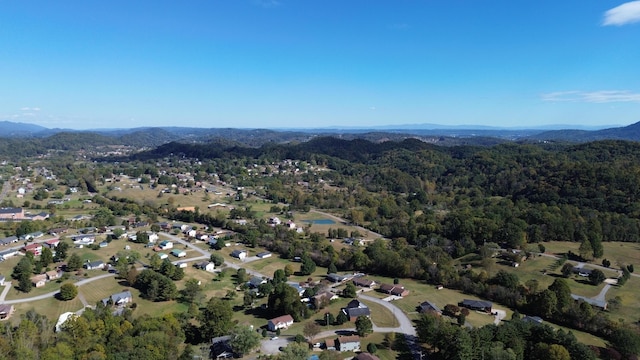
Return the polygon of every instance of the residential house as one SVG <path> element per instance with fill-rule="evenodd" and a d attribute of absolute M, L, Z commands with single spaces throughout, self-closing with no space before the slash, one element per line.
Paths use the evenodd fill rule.
<path fill-rule="evenodd" d="M 608 305 L 608 301 L 597 300 L 595 299 L 582 296 L 573 294 L 571 294 L 571 296 L 574 300 L 579 301 L 583 301 L 589 304 L 602 310 L 607 310 Z"/>
<path fill-rule="evenodd" d="M 22 248 L 25 253 L 30 252 L 35 256 L 37 256 L 41 255 L 42 251 L 42 244 L 38 243 L 31 243 L 33 244 L 29 244 Z"/>
<path fill-rule="evenodd" d="M 438 306 L 429 301 L 423 301 L 418 307 L 418 311 L 421 313 L 431 313 L 440 314 L 442 313 Z"/>
<path fill-rule="evenodd" d="M 347 278 L 344 276 L 339 275 L 334 273 L 331 273 L 326 275 L 326 279 L 332 282 L 336 283 L 340 283 L 346 280 Z"/>
<path fill-rule="evenodd" d="M 322 308 L 328 304 L 333 300 L 337 299 L 340 297 L 338 295 L 329 291 L 322 291 L 313 296 L 312 301 L 316 309 L 318 309 Z"/>
<path fill-rule="evenodd" d="M 304 287 L 297 283 L 286 283 L 290 286 L 295 289 L 298 293 L 300 297 L 302 297 L 306 289 Z"/>
<path fill-rule="evenodd" d="M 337 350 L 336 343 L 336 339 L 326 339 L 325 342 L 325 349 L 329 351 L 335 351 Z"/>
<path fill-rule="evenodd" d="M 148 231 L 147 233 L 148 235 L 148 241 L 152 243 L 154 243 L 159 240 L 159 237 L 157 233 Z"/>
<path fill-rule="evenodd" d="M 199 269 L 211 272 L 213 272 L 215 268 L 215 264 L 212 262 L 206 261 L 202 261 L 204 262 L 201 262 L 194 264 L 195 267 Z"/>
<path fill-rule="evenodd" d="M 31 277 L 31 281 L 34 287 L 38 288 L 41 287 L 45 286 L 47 280 L 47 276 L 44 274 L 40 274 Z"/>
<path fill-rule="evenodd" d="M 4 238 L 0 239 L 0 245 L 4 245 L 2 246 L 8 245 L 12 243 L 18 242 L 19 240 L 17 236 L 11 236 Z"/>
<path fill-rule="evenodd" d="M 55 239 L 51 239 L 44 242 L 44 245 L 50 248 L 51 249 L 55 249 L 53 248 L 57 247 L 60 242 L 60 240 L 56 238 Z"/>
<path fill-rule="evenodd" d="M 406 296 L 409 294 L 409 290 L 405 289 L 403 285 L 397 284 L 381 284 L 378 289 L 379 291 L 392 295 L 402 297 Z"/>
<path fill-rule="evenodd" d="M 1 304 L 0 305 L 0 320 L 3 320 L 9 318 L 14 311 L 14 309 L 13 305 Z"/>
<path fill-rule="evenodd" d="M 241 260 L 244 260 L 247 256 L 247 251 L 243 250 L 234 250 L 231 252 L 231 256 L 237 258 Z"/>
<path fill-rule="evenodd" d="M 108 246 L 108 242 L 104 241 L 105 242 L 100 242 L 99 245 L 100 248 L 104 248 Z"/>
<path fill-rule="evenodd" d="M 278 225 L 279 225 L 283 222 L 277 217 L 271 217 L 268 221 L 269 224 L 273 226 Z"/>
<path fill-rule="evenodd" d="M 230 345 L 231 336 L 229 335 L 217 337 L 211 339 L 211 354 L 213 358 L 220 359 L 229 358 L 233 357 L 233 351 Z"/>
<path fill-rule="evenodd" d="M 492 311 L 492 303 L 488 301 L 465 299 L 458 305 L 472 310 L 483 311 L 489 313 L 493 312 Z"/>
<path fill-rule="evenodd" d="M 269 331 L 275 331 L 279 329 L 285 329 L 292 325 L 294 322 L 294 320 L 291 315 L 284 315 L 269 320 L 267 326 Z"/>
<path fill-rule="evenodd" d="M 0 286 L 5 286 L 5 281 L 6 279 L 4 275 L 0 275 Z"/>
<path fill-rule="evenodd" d="M 45 273 L 47 280 L 50 281 L 58 279 L 61 277 L 62 273 L 56 270 L 46 271 Z"/>
<path fill-rule="evenodd" d="M 197 233 L 198 232 L 194 229 L 188 229 L 183 231 L 183 234 L 189 237 L 195 237 Z"/>
<path fill-rule="evenodd" d="M 24 219 L 25 216 L 24 209 L 20 208 L 8 207 L 4 207 L 6 208 L 0 208 L 0 221 L 3 220 L 20 220 Z"/>
<path fill-rule="evenodd" d="M 172 255 L 179 258 L 186 257 L 187 254 L 186 251 L 177 249 L 173 249 L 170 253 Z"/>
<path fill-rule="evenodd" d="M 173 242 L 165 240 L 158 244 L 158 248 L 161 250 L 165 250 L 172 249 L 173 247 Z"/>
<path fill-rule="evenodd" d="M 261 252 L 256 255 L 257 257 L 262 259 L 267 258 L 272 256 L 273 255 L 269 252 Z"/>
<path fill-rule="evenodd" d="M 14 248 L 15 249 L 11 249 L 4 251 L 0 252 L 0 259 L 4 260 L 13 256 L 17 255 L 19 252 L 18 250 Z"/>
<path fill-rule="evenodd" d="M 187 268 L 188 264 L 185 262 L 177 262 L 175 265 L 179 268 Z"/>
<path fill-rule="evenodd" d="M 254 276 L 247 282 L 247 286 L 250 288 L 257 288 L 260 286 L 259 285 L 267 283 L 267 279 L 265 279 L 261 277 Z"/>
<path fill-rule="evenodd" d="M 373 280 L 368 279 L 361 277 L 356 277 L 352 280 L 354 285 L 361 287 L 368 288 L 372 288 L 378 284 Z"/>
<path fill-rule="evenodd" d="M 105 263 L 103 261 L 99 260 L 91 262 L 87 261 L 83 266 L 84 269 L 91 270 L 102 269 L 105 267 Z"/>
<path fill-rule="evenodd" d="M 349 351 L 356 352 L 360 351 L 360 337 L 357 335 L 350 336 L 339 336 L 336 341 L 336 350 L 343 352 Z"/>
<path fill-rule="evenodd" d="M 163 260 L 168 258 L 169 256 L 168 254 L 164 253 L 158 253 L 160 259 Z"/>
<path fill-rule="evenodd" d="M 527 322 L 533 324 L 541 324 L 543 323 L 543 319 L 537 316 L 526 316 L 522 318 L 523 323 L 524 322 Z"/>
<path fill-rule="evenodd" d="M 74 244 L 79 245 L 90 245 L 94 243 L 95 241 L 95 235 L 91 234 L 81 234 L 79 235 L 71 236 L 71 240 L 72 239 Z"/>
<path fill-rule="evenodd" d="M 593 269 L 581 267 L 573 267 L 572 270 L 573 273 L 583 277 L 589 277 Z"/>
<path fill-rule="evenodd" d="M 370 310 L 367 306 L 356 299 L 354 299 L 348 303 L 346 307 L 342 308 L 341 311 L 348 317 L 350 321 L 355 321 L 359 316 L 363 316 L 370 317 Z"/>
<path fill-rule="evenodd" d="M 126 304 L 132 302 L 132 295 L 130 291 L 127 290 L 122 292 L 114 294 L 104 299 L 102 299 L 102 304 L 107 305 L 110 301 L 113 305 L 117 306 L 121 306 Z"/>

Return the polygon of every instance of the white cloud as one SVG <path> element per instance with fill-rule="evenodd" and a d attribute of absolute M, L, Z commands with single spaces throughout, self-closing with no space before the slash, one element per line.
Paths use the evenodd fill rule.
<path fill-rule="evenodd" d="M 555 92 L 544 94 L 540 97 L 543 101 L 558 102 L 577 102 L 600 103 L 623 102 L 640 102 L 640 93 L 634 93 L 630 91 L 622 90 L 604 90 L 602 91 L 589 92 L 581 91 L 569 91 Z"/>
<path fill-rule="evenodd" d="M 620 26 L 637 22 L 640 22 L 640 1 L 630 1 L 609 10 L 605 12 L 603 21 L 602 25 L 605 26 L 615 25 L 616 26 Z"/>
<path fill-rule="evenodd" d="M 19 110 L 23 111 L 38 111 L 42 110 L 38 107 L 24 107 Z"/>

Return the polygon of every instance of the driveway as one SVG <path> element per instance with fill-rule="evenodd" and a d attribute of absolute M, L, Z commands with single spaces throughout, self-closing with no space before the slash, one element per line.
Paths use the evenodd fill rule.
<path fill-rule="evenodd" d="M 370 301 L 383 306 L 393 313 L 396 318 L 400 324 L 400 326 L 395 328 L 380 328 L 374 325 L 374 331 L 379 332 L 396 332 L 401 333 L 412 336 L 416 336 L 416 331 L 410 319 L 406 316 L 404 312 L 392 303 L 378 298 L 360 294 L 359 297 L 364 300 Z"/>

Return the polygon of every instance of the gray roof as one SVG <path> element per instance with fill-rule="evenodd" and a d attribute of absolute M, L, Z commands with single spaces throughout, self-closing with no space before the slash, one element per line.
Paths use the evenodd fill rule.
<path fill-rule="evenodd" d="M 466 299 L 465 298 L 462 302 L 462 306 L 467 306 L 473 308 L 490 308 L 492 307 L 492 303 L 488 301 Z"/>
<path fill-rule="evenodd" d="M 437 306 L 429 301 L 424 301 L 419 305 L 420 311 L 421 312 L 434 311 L 438 313 L 441 313 L 441 311 L 438 306 Z"/>

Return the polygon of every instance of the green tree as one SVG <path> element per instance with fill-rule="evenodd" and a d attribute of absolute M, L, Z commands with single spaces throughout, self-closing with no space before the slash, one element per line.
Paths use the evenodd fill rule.
<path fill-rule="evenodd" d="M 281 354 L 276 358 L 279 360 L 307 360 L 309 352 L 308 345 L 304 344 L 300 344 L 295 342 L 292 342 L 282 349 Z"/>
<path fill-rule="evenodd" d="M 365 316 L 358 316 L 355 322 L 356 331 L 360 337 L 365 337 L 373 332 L 373 325 L 369 317 Z"/>
<path fill-rule="evenodd" d="M 600 270 L 598 269 L 593 269 L 589 275 L 589 279 L 591 284 L 594 285 L 598 285 L 602 283 L 606 278 L 605 274 Z"/>
<path fill-rule="evenodd" d="M 372 353 L 370 354 L 375 354 L 377 352 L 377 348 L 375 344 L 375 343 L 372 342 L 367 345 L 367 352 Z"/>
<path fill-rule="evenodd" d="M 609 339 L 612 345 L 625 356 L 640 355 L 640 334 L 636 331 L 632 330 L 628 328 L 621 327 L 615 330 L 614 330 Z"/>
<path fill-rule="evenodd" d="M 578 250 L 580 257 L 581 257 L 586 260 L 590 260 L 593 259 L 593 249 L 591 243 L 591 242 L 586 239 L 585 239 L 581 244 Z"/>
<path fill-rule="evenodd" d="M 236 273 L 236 284 L 239 285 L 245 284 L 248 280 L 248 275 L 246 269 L 242 268 L 239 268 Z"/>
<path fill-rule="evenodd" d="M 350 298 L 355 298 L 356 296 L 356 291 L 357 293 L 356 287 L 352 282 L 348 282 L 342 292 L 343 297 Z"/>
<path fill-rule="evenodd" d="M 308 316 L 308 309 L 305 304 L 300 301 L 300 297 L 297 290 L 285 283 L 280 283 L 274 287 L 274 291 L 269 295 L 268 302 L 268 308 L 276 315 L 281 315 L 288 314 L 292 316 L 295 321 L 300 321 Z"/>
<path fill-rule="evenodd" d="M 333 274 L 337 273 L 337 269 L 336 265 L 332 262 L 328 265 L 327 274 Z"/>
<path fill-rule="evenodd" d="M 78 294 L 78 287 L 75 285 L 71 283 L 64 283 L 60 288 L 59 296 L 61 300 L 66 301 L 74 299 Z"/>
<path fill-rule="evenodd" d="M 608 259 L 604 258 L 602 261 L 602 265 L 607 268 L 610 267 L 611 263 Z"/>
<path fill-rule="evenodd" d="M 70 245 L 66 242 L 64 241 L 60 241 L 56 247 L 55 250 L 55 255 L 53 260 L 56 262 L 64 261 L 66 259 Z"/>
<path fill-rule="evenodd" d="M 566 262 L 568 263 L 564 263 L 561 269 L 561 271 L 562 275 L 566 278 L 570 277 L 573 272 L 573 268 L 574 268 L 573 264 Z"/>
<path fill-rule="evenodd" d="M 70 271 L 75 271 L 81 268 L 83 264 L 82 260 L 78 254 L 75 253 L 70 256 L 68 261 L 67 262 L 67 269 Z"/>
<path fill-rule="evenodd" d="M 210 262 L 213 262 L 216 267 L 218 267 L 224 264 L 224 257 L 221 255 L 217 253 L 212 253 L 210 257 Z"/>
<path fill-rule="evenodd" d="M 46 247 L 43 247 L 40 257 L 40 262 L 41 266 L 45 268 L 50 265 L 53 261 L 53 253 L 50 248 Z"/>
<path fill-rule="evenodd" d="M 316 265 L 312 258 L 307 254 L 306 254 L 302 256 L 302 262 L 300 271 L 303 276 L 311 275 L 316 269 Z"/>
<path fill-rule="evenodd" d="M 287 277 L 285 271 L 282 269 L 276 269 L 274 273 L 272 282 L 274 286 L 275 286 L 281 283 L 285 283 L 287 281 Z"/>
<path fill-rule="evenodd" d="M 251 352 L 256 349 L 260 346 L 260 335 L 256 332 L 252 330 L 249 326 L 240 326 L 240 325 L 233 328 L 230 333 L 231 339 L 229 340 L 229 344 L 234 352 L 242 356 Z"/>
<path fill-rule="evenodd" d="M 200 314 L 201 331 L 205 339 L 209 339 L 213 337 L 222 336 L 226 335 L 233 326 L 232 317 L 233 319 L 233 310 L 230 302 L 217 298 L 211 298 L 208 302 L 206 306 Z"/>
<path fill-rule="evenodd" d="M 292 265 L 291 264 L 287 264 L 284 269 L 286 278 L 287 277 L 292 276 L 294 273 L 294 269 Z"/>
<path fill-rule="evenodd" d="M 547 288 L 556 295 L 557 302 L 556 307 L 556 311 L 559 313 L 563 313 L 570 305 L 572 301 L 571 294 L 571 290 L 565 279 L 558 278 Z"/>
<path fill-rule="evenodd" d="M 203 299 L 203 293 L 200 285 L 198 280 L 194 279 L 189 279 L 185 281 L 185 287 L 180 291 L 181 295 L 181 300 L 186 303 L 200 303 Z"/>
<path fill-rule="evenodd" d="M 336 317 L 335 322 L 336 325 L 341 325 L 349 321 L 349 319 L 346 314 L 342 311 L 340 311 Z"/>

